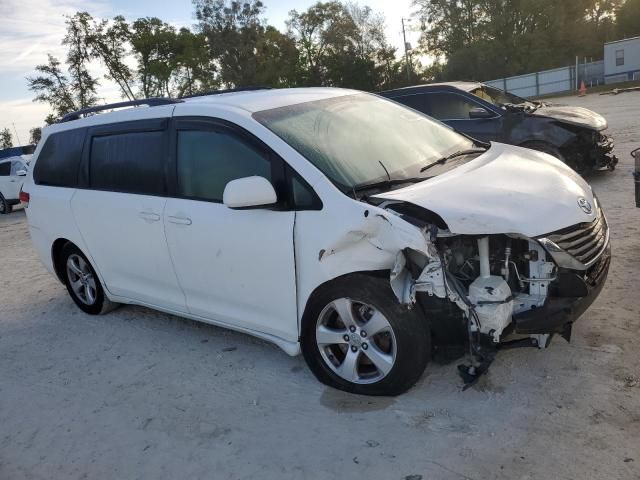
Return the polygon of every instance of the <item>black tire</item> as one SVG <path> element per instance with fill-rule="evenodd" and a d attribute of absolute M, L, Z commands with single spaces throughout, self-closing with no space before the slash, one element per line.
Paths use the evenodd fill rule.
<path fill-rule="evenodd" d="M 12 212 L 13 206 L 7 202 L 3 195 L 0 192 L 0 214 L 9 214 Z"/>
<path fill-rule="evenodd" d="M 399 395 L 413 386 L 423 374 L 431 354 L 431 339 L 427 321 L 417 306 L 410 310 L 399 303 L 390 286 L 388 279 L 361 274 L 354 274 L 337 279 L 313 295 L 306 308 L 302 326 L 301 345 L 304 357 L 310 369 L 321 382 L 337 389 L 356 394 L 383 396 Z M 373 307 L 385 316 L 393 332 L 395 344 L 395 360 L 392 367 L 384 377 L 373 383 L 355 383 L 344 379 L 335 372 L 325 359 L 316 340 L 317 326 L 322 313 L 334 301 L 347 297 L 355 303 L 361 302 Z M 347 345 L 346 349 L 353 348 Z M 362 354 L 368 353 L 362 350 Z"/>
<path fill-rule="evenodd" d="M 100 280 L 91 264 L 86 257 L 76 246 L 71 243 L 67 243 L 63 248 L 60 254 L 61 273 L 70 296 L 79 308 L 86 313 L 92 315 L 98 315 L 108 313 L 119 305 L 113 302 L 106 297 L 102 286 Z M 84 261 L 89 274 L 92 276 L 95 293 L 93 302 L 87 304 L 87 298 L 83 299 L 74 289 L 72 285 L 72 278 L 69 278 L 75 274 L 69 272 L 68 262 L 71 257 L 77 259 L 79 258 Z"/>

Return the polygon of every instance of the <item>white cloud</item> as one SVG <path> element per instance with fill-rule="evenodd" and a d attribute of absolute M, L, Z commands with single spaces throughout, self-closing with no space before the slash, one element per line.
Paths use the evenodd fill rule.
<path fill-rule="evenodd" d="M 9 127 L 14 135 L 14 123 L 21 141 L 25 143 L 29 136 L 29 129 L 43 124 L 43 120 L 50 112 L 48 105 L 32 102 L 33 94 L 28 91 L 25 77 L 35 74 L 35 65 L 47 63 L 47 54 L 55 55 L 62 62 L 66 56 L 66 50 L 61 44 L 65 31 L 65 15 L 72 15 L 78 11 L 88 11 L 97 18 L 114 15 L 105 0 L 0 0 L 0 17 L 1 21 L 0 34 L 0 96 L 5 97 L 10 96 L 11 100 L 0 101 L 0 111 L 2 115 L 0 122 L 0 128 Z M 109 102 L 120 98 L 116 87 L 103 79 L 104 70 L 96 64 L 91 66 L 92 73 L 101 80 L 100 97 Z"/>
<path fill-rule="evenodd" d="M 20 72 L 26 70 L 32 70 L 35 65 L 46 62 L 47 52 L 64 59 L 65 53 L 60 43 L 65 33 L 65 15 L 73 15 L 76 11 L 87 10 L 96 15 L 100 15 L 107 11 L 106 4 L 99 0 L 1 0 L 0 5 L 0 16 L 2 23 L 0 30 L 0 72 Z"/>
<path fill-rule="evenodd" d="M 32 102 L 30 98 L 19 99 L 6 101 L 0 101 L 0 112 L 2 112 L 2 120 L 0 120 L 0 129 L 7 128 L 11 131 L 14 145 L 25 144 L 29 141 L 29 130 L 34 127 L 43 125 L 43 119 L 50 113 L 47 105 Z M 19 141 L 16 137 L 16 129 L 18 133 Z"/>

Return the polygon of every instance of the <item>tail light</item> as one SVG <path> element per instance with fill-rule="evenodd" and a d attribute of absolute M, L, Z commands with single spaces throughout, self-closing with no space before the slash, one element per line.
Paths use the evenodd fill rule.
<path fill-rule="evenodd" d="M 19 199 L 22 204 L 27 208 L 30 200 L 30 196 L 29 193 L 26 192 L 21 189 L 19 195 Z"/>

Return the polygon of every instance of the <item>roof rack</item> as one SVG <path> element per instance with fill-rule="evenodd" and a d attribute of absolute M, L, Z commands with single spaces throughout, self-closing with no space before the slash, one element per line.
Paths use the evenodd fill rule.
<path fill-rule="evenodd" d="M 192 98 L 204 96 L 215 95 L 229 93 L 249 91 L 264 90 L 268 90 L 272 87 L 260 86 L 246 86 L 244 87 L 239 87 L 228 89 L 215 90 L 199 93 L 183 96 L 179 98 L 183 99 Z"/>
<path fill-rule="evenodd" d="M 87 114 L 96 113 L 101 111 L 127 107 L 132 107 L 144 105 L 151 107 L 156 106 L 172 104 L 181 102 L 181 100 L 162 97 L 156 97 L 152 98 L 120 102 L 90 107 L 71 112 L 63 116 L 58 123 L 61 123 L 79 119 Z"/>

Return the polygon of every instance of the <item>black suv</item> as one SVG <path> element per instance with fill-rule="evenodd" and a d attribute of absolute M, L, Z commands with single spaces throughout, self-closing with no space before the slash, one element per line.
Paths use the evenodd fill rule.
<path fill-rule="evenodd" d="M 481 83 L 469 82 L 454 82 L 409 87 L 381 92 L 380 94 L 444 122 L 460 132 L 481 141 L 493 141 L 526 147 L 548 153 L 560 159 L 576 170 L 583 172 L 589 170 L 606 168 L 613 170 L 618 161 L 611 153 L 613 149 L 612 138 L 601 133 L 607 128 L 607 119 L 592 111 L 581 107 L 559 106 L 528 100 Z"/>

